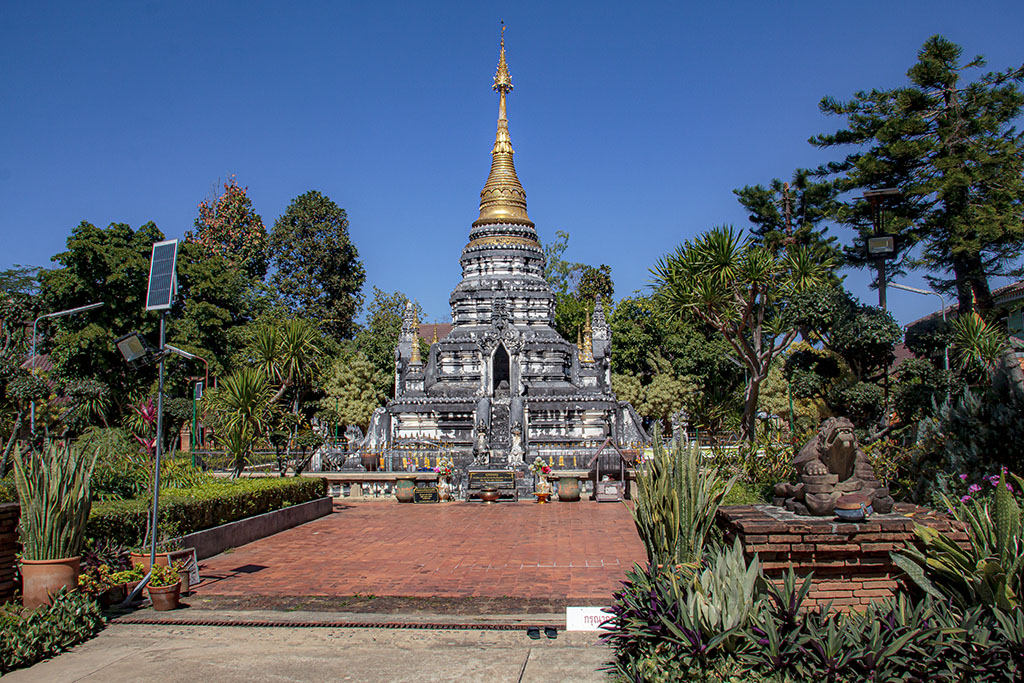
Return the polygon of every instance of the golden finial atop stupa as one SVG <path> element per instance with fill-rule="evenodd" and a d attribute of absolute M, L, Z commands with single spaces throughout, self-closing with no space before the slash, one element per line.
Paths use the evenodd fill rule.
<path fill-rule="evenodd" d="M 433 331 L 431 343 L 432 345 L 438 343 L 439 339 L 438 340 L 437 326 L 436 322 L 433 326 Z"/>
<path fill-rule="evenodd" d="M 511 144 L 506 113 L 506 96 L 513 88 L 505 57 L 504 36 L 505 25 L 502 21 L 502 33 L 498 66 L 494 79 L 493 89 L 499 93 L 499 111 L 497 132 L 492 152 L 492 162 L 489 175 L 481 194 L 479 219 L 473 225 L 489 223 L 512 223 L 533 226 L 527 214 L 526 194 L 518 178 L 514 167 L 513 158 L 514 151 Z"/>

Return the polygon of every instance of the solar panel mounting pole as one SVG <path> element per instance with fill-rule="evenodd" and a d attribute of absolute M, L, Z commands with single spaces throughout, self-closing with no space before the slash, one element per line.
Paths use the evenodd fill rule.
<path fill-rule="evenodd" d="M 178 242 L 176 239 L 153 243 L 145 310 L 150 311 L 158 311 L 160 315 L 160 341 L 157 356 L 159 360 L 159 372 L 157 406 L 157 421 L 153 481 L 153 500 L 150 523 L 151 544 L 150 551 L 150 570 L 136 588 L 125 600 L 125 604 L 134 601 L 150 581 L 156 558 L 158 523 L 160 468 L 161 464 L 163 431 L 163 404 L 166 355 L 170 352 L 166 343 L 166 314 L 172 305 L 177 286 L 175 269 Z"/>
<path fill-rule="evenodd" d="M 165 368 L 165 346 L 166 342 L 165 327 L 166 310 L 160 310 L 160 340 L 158 352 L 160 355 L 158 377 L 157 418 L 154 471 L 153 482 L 153 505 L 152 509 L 150 562 L 151 572 L 156 563 L 156 557 L 158 522 L 158 509 L 163 430 L 163 407 Z"/>

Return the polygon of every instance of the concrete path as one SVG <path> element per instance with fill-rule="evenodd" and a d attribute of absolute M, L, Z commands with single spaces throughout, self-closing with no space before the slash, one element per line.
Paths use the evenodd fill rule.
<path fill-rule="evenodd" d="M 559 632 L 557 639 L 530 640 L 524 631 L 480 631 L 302 628 L 255 628 L 112 624 L 94 639 L 57 658 L 4 676 L 5 683 L 48 681 L 92 681 L 114 683 L 133 681 L 153 681 L 201 683 L 320 681 L 397 682 L 482 681 L 488 683 L 569 681 L 582 683 L 608 680 L 599 669 L 609 658 L 611 650 L 597 642 L 597 633 Z"/>

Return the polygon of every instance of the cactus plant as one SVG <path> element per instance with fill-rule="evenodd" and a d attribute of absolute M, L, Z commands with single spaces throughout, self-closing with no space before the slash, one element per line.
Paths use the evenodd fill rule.
<path fill-rule="evenodd" d="M 963 609 L 979 603 L 1007 610 L 1019 607 L 1024 584 L 1024 534 L 1022 530 L 1021 509 L 1008 487 L 1008 477 L 1013 477 L 1018 487 L 1024 487 L 1024 480 L 1003 470 L 991 502 L 973 499 L 964 505 L 945 497 L 945 502 L 958 520 L 966 524 L 970 535 L 970 546 L 964 548 L 934 529 L 919 526 L 914 529 L 922 544 L 922 549 L 910 547 L 892 555 L 894 561 L 920 589 L 937 598 L 950 599 Z"/>
<path fill-rule="evenodd" d="M 22 452 L 20 448 L 13 452 L 15 480 L 21 505 L 20 529 L 24 560 L 52 560 L 80 556 L 84 540 L 84 532 L 91 508 L 90 479 L 96 457 L 95 451 L 89 455 L 71 446 L 46 443 L 40 451 Z"/>

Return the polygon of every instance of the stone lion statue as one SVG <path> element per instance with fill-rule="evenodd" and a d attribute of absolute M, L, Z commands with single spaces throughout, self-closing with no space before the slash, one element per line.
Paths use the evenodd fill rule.
<path fill-rule="evenodd" d="M 826 420 L 813 438 L 800 449 L 793 462 L 798 474 L 798 483 L 780 483 L 775 486 L 775 503 L 795 513 L 822 516 L 832 515 L 837 499 L 841 496 L 859 494 L 869 499 L 875 513 L 889 513 L 894 503 L 887 489 L 877 478 L 866 456 L 859 446 L 852 421 L 844 417 L 834 417 Z"/>

